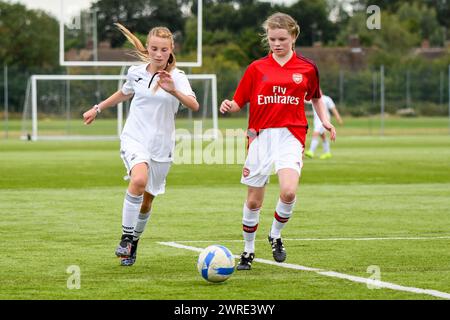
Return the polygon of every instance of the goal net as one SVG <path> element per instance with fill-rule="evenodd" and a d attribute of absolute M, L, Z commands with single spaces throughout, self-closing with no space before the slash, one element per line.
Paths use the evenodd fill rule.
<path fill-rule="evenodd" d="M 95 140 L 118 139 L 129 111 L 131 100 L 105 110 L 101 114 L 95 121 L 94 125 L 86 126 L 83 122 L 82 114 L 96 103 L 103 100 L 122 87 L 126 77 L 125 75 L 32 75 L 28 84 L 23 114 L 22 127 L 22 139 L 37 140 Z M 181 105 L 176 117 L 177 139 L 181 136 L 189 136 L 197 139 L 216 138 L 218 127 L 217 100 L 217 89 L 216 74 L 195 74 L 187 76 L 200 104 L 199 112 L 193 112 Z"/>

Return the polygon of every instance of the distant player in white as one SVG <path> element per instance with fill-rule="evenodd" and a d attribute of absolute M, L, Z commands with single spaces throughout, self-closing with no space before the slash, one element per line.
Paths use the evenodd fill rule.
<path fill-rule="evenodd" d="M 330 144 L 325 133 L 326 131 L 321 122 L 314 108 L 313 107 L 314 117 L 314 129 L 312 139 L 309 150 L 305 152 L 305 156 L 312 158 L 314 157 L 315 151 L 319 144 L 319 136 L 321 137 L 323 146 L 323 153 L 320 157 L 320 159 L 327 159 L 332 157 L 330 149 Z M 339 124 L 343 125 L 343 121 L 337 109 L 335 104 L 332 99 L 328 96 L 322 93 L 322 99 L 326 107 L 326 114 L 328 119 L 332 119 L 331 118 L 330 110 L 335 117 Z"/>
<path fill-rule="evenodd" d="M 116 250 L 116 255 L 121 258 L 121 265 L 127 266 L 135 264 L 137 244 L 150 216 L 153 199 L 158 195 L 164 193 L 166 177 L 172 161 L 175 142 L 175 118 L 180 102 L 185 106 L 194 111 L 200 108 L 185 73 L 175 67 L 174 44 L 173 36 L 169 29 L 162 27 L 156 27 L 151 29 L 147 37 L 147 47 L 144 47 L 138 38 L 120 24 L 116 24 L 121 31 L 136 48 L 136 55 L 147 63 L 137 66 L 133 66 L 129 68 L 126 81 L 122 88 L 105 100 L 83 114 L 85 124 L 91 124 L 101 111 L 133 97 L 130 108 L 130 113 L 120 137 L 121 143 L 120 153 L 130 179 L 129 185 L 124 200 L 122 218 L 122 235 L 120 243 Z"/>

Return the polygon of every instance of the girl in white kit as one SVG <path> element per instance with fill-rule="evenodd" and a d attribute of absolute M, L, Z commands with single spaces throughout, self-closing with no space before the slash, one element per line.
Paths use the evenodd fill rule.
<path fill-rule="evenodd" d="M 119 29 L 134 46 L 136 55 L 146 63 L 129 68 L 126 81 L 122 88 L 103 101 L 97 104 L 83 114 L 85 124 L 91 124 L 102 110 L 132 98 L 129 115 L 120 138 L 121 144 L 120 153 L 130 179 L 124 200 L 122 216 L 122 237 L 115 253 L 121 260 L 121 265 L 128 266 L 135 264 L 138 241 L 150 217 L 152 203 L 155 197 L 165 192 L 165 183 L 173 158 L 173 152 L 175 144 L 175 117 L 180 103 L 194 111 L 198 111 L 199 106 L 194 93 L 184 72 L 176 68 L 176 61 L 174 53 L 174 42 L 172 33 L 166 27 L 155 27 L 148 33 L 146 47 L 142 44 L 138 38 L 122 25 L 116 24 Z"/>

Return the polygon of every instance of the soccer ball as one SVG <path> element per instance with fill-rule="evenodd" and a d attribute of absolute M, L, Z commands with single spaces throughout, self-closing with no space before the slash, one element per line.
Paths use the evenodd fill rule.
<path fill-rule="evenodd" d="M 197 263 L 197 267 L 198 271 L 202 277 L 206 280 L 210 282 L 222 282 L 226 280 L 231 276 L 234 271 L 235 262 L 232 254 L 230 250 L 223 246 L 219 245 L 211 245 L 204 249 L 200 254 Z"/>

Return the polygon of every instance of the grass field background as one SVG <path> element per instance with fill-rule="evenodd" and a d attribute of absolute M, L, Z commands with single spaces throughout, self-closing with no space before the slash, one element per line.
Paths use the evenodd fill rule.
<path fill-rule="evenodd" d="M 364 135 L 376 136 L 383 135 L 389 136 L 406 135 L 437 135 L 441 134 L 446 135 L 450 133 L 450 118 L 446 117 L 413 117 L 409 118 L 386 115 L 383 119 L 378 115 L 367 117 L 353 118 L 349 117 L 345 119 L 345 127 L 338 133 L 345 136 Z M 47 117 L 40 117 L 38 123 L 38 136 L 53 136 L 58 135 L 62 136 L 109 135 L 117 135 L 117 120 L 109 118 L 101 118 L 97 119 L 94 126 L 85 126 L 81 120 L 81 115 L 74 116 L 70 119 Z M 12 138 L 19 138 L 21 135 L 32 134 L 32 125 L 31 121 L 22 122 L 22 120 L 17 119 L 13 119 L 8 122 L 8 136 Z M 239 117 L 229 118 L 221 118 L 219 120 L 219 128 L 225 134 L 226 129 L 244 129 L 246 126 L 246 118 Z M 186 129 L 192 132 L 194 131 L 194 122 L 185 117 L 176 119 L 176 127 L 179 129 Z M 202 121 L 202 128 L 205 130 L 212 128 L 213 124 L 211 119 L 206 119 Z M 2 130 L 7 130 L 4 124 Z M 197 117 L 193 120 L 200 120 Z M 310 123 L 312 123 L 312 118 L 310 118 Z"/>
<path fill-rule="evenodd" d="M 243 246 L 241 239 L 242 207 L 247 189 L 239 183 L 242 165 L 173 165 L 168 177 L 166 193 L 155 200 L 152 217 L 141 241 L 136 264 L 129 268 L 120 267 L 113 253 L 121 234 L 121 211 L 126 182 L 122 179 L 125 171 L 119 155 L 119 141 L 43 141 L 31 142 L 9 139 L 0 141 L 0 228 L 6 251 L 0 262 L 0 299 L 438 299 L 432 296 L 385 289 L 368 289 L 366 285 L 304 271 L 286 269 L 257 262 L 251 272 L 237 272 L 224 284 L 214 285 L 203 280 L 195 270 L 198 253 L 157 244 L 164 241 L 183 241 L 188 246 L 203 247 L 218 243 L 226 246 L 235 254 L 239 254 Z M 295 212 L 282 234 L 287 239 L 309 238 L 314 239 L 383 237 L 388 238 L 420 237 L 429 239 L 416 240 L 328 241 L 285 240 L 289 259 L 285 262 L 369 278 L 367 268 L 374 265 L 380 268 L 381 280 L 405 286 L 450 292 L 450 138 L 447 118 L 396 119 L 386 126 L 386 136 L 380 136 L 378 123 L 369 128 L 367 118 L 349 119 L 344 127 L 338 128 L 338 141 L 332 144 L 333 158 L 328 160 L 305 159 Z M 277 179 L 275 175 L 268 186 L 257 236 L 256 257 L 271 260 L 271 250 L 266 240 L 278 195 Z M 81 271 L 81 288 L 69 290 L 67 267 L 77 265 Z M 238 128 L 242 120 L 220 120 L 221 128 Z"/>

